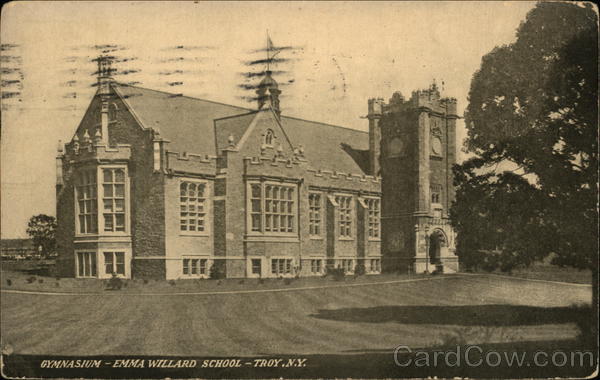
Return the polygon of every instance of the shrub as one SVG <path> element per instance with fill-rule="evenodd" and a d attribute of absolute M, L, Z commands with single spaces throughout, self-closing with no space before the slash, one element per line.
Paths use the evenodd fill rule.
<path fill-rule="evenodd" d="M 12 284 L 12 280 L 11 279 L 7 279 L 6 282 L 8 286 L 11 286 Z"/>
<path fill-rule="evenodd" d="M 240 284 L 244 284 L 245 280 L 244 282 L 244 279 L 241 279 L 241 281 L 240 279 L 238 283 Z"/>
<path fill-rule="evenodd" d="M 222 285 L 220 284 L 222 283 L 220 279 L 218 282 L 217 280 L 217 285 Z"/>
<path fill-rule="evenodd" d="M 30 276 L 32 277 L 29 277 L 26 279 L 27 283 L 31 284 L 32 283 L 36 281 L 36 277 L 34 276 Z"/>
<path fill-rule="evenodd" d="M 44 281 L 41 277 L 39 280 L 38 278 L 38 283 L 40 283 L 40 284 L 44 282 Z"/>
<path fill-rule="evenodd" d="M 212 266 L 211 266 L 209 275 L 210 279 L 221 279 L 225 277 L 225 264 L 224 260 L 215 260 Z"/>
<path fill-rule="evenodd" d="M 326 275 L 329 276 L 331 275 L 335 281 L 339 281 L 343 280 L 345 276 L 345 272 L 343 268 L 340 267 L 336 268 L 329 267 L 328 266 Z"/>
<path fill-rule="evenodd" d="M 262 285 L 263 283 L 264 285 L 264 281 L 265 282 L 263 278 L 259 278 L 258 280 L 258 284 Z"/>
<path fill-rule="evenodd" d="M 357 276 L 361 276 L 365 274 L 366 272 L 364 263 L 358 263 L 355 268 L 354 274 Z"/>
<path fill-rule="evenodd" d="M 123 282 L 114 272 L 111 278 L 108 282 L 108 289 L 111 290 L 119 290 L 121 289 L 123 285 Z"/>
<path fill-rule="evenodd" d="M 148 284 L 149 280 L 148 282 L 148 279 L 143 279 L 143 283 L 146 284 Z"/>
<path fill-rule="evenodd" d="M 169 280 L 168 282 L 171 286 L 175 286 L 176 284 L 177 283 L 173 280 Z"/>

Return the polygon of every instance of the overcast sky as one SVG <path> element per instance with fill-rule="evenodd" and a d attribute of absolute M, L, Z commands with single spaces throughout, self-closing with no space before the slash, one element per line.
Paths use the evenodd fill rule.
<path fill-rule="evenodd" d="M 66 141 L 70 139 L 95 91 L 93 74 L 95 67 L 91 60 L 102 50 L 99 45 L 116 45 L 118 81 L 137 83 L 141 86 L 254 108 L 244 97 L 251 95 L 239 85 L 251 84 L 242 73 L 261 71 L 262 65 L 249 66 L 246 62 L 264 58 L 264 53 L 255 51 L 265 47 L 267 29 L 274 45 L 292 47 L 277 56 L 287 60 L 274 67 L 283 92 L 281 99 L 283 114 L 364 130 L 367 99 L 371 97 L 389 98 L 395 90 L 407 96 L 415 89 L 428 87 L 434 79 L 444 87 L 443 95 L 457 97 L 461 115 L 466 105 L 471 76 L 478 69 L 482 57 L 496 46 L 513 42 L 516 29 L 535 2 L 296 2 L 288 3 L 266 2 L 112 2 L 13 2 L 3 6 L 1 24 L 2 58 L 1 233 L 3 238 L 24 237 L 27 219 L 37 213 L 55 214 L 55 159 L 58 140 Z M 464 127 L 461 122 L 458 138 L 464 139 Z"/>

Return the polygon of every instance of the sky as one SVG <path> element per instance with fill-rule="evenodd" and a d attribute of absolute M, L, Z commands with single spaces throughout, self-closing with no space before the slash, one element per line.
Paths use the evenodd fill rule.
<path fill-rule="evenodd" d="M 516 29 L 536 2 L 507 1 L 457 2 L 191 2 L 23 2 L 6 3 L 2 8 L 0 37 L 2 45 L 1 214 L 1 238 L 25 237 L 26 222 L 32 215 L 41 213 L 55 215 L 55 159 L 59 140 L 69 142 L 96 90 L 93 59 L 103 52 L 116 56 L 117 81 L 252 108 L 257 106 L 247 98 L 254 94 L 243 88 L 257 80 L 247 74 L 264 70 L 264 65 L 248 63 L 265 58 L 267 31 L 275 47 L 287 47 L 276 56 L 282 60 L 272 68 L 282 91 L 281 106 L 283 114 L 367 131 L 366 109 L 368 98 L 381 97 L 387 100 L 396 90 L 409 97 L 413 90 L 428 87 L 435 80 L 443 95 L 457 98 L 460 115 L 464 112 L 472 75 L 480 66 L 482 57 L 496 46 L 514 42 Z M 461 121 L 457 133 L 460 144 L 467 134 Z"/>

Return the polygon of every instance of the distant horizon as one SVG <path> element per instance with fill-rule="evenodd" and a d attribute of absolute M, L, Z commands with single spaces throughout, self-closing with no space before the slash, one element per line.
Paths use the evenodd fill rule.
<path fill-rule="evenodd" d="M 190 96 L 252 109 L 251 91 L 246 89 L 262 68 L 267 28 L 274 47 L 284 47 L 272 74 L 282 88 L 281 107 L 284 115 L 363 131 L 367 131 L 367 99 L 374 97 L 388 98 L 398 90 L 408 97 L 413 90 L 427 88 L 435 78 L 444 96 L 457 98 L 459 114 L 464 114 L 472 75 L 479 69 L 482 57 L 495 47 L 515 41 L 515 30 L 536 2 L 304 2 L 297 3 L 265 2 L 24 2 L 5 3 L 2 14 L 3 68 L 14 70 L 11 74 L 3 73 L 1 78 L 13 84 L 1 90 L 7 97 L 2 99 L 1 194 L 1 239 L 26 238 L 27 219 L 36 214 L 55 215 L 55 159 L 58 141 L 67 142 L 72 136 L 95 92 L 95 57 L 103 51 L 113 50 L 120 60 L 115 78 L 147 88 Z M 459 162 L 464 156 L 461 150 L 466 131 L 463 120 L 458 122 L 457 138 Z"/>

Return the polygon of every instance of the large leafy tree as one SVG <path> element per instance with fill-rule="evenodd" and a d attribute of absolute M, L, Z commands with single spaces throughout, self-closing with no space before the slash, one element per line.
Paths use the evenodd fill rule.
<path fill-rule="evenodd" d="M 591 269 L 597 280 L 598 226 L 597 198 L 598 194 L 598 59 L 597 16 L 591 6 L 571 3 L 541 2 L 530 12 L 517 30 L 517 40 L 509 45 L 498 47 L 483 57 L 481 67 L 473 76 L 465 118 L 468 132 L 466 147 L 472 158 L 455 168 L 457 191 L 456 201 L 451 211 L 454 226 L 458 234 L 457 249 L 462 261 L 469 266 L 508 270 L 520 265 L 525 265 L 552 253 L 556 264 Z"/>
<path fill-rule="evenodd" d="M 44 214 L 39 214 L 31 217 L 28 222 L 27 234 L 30 236 L 33 241 L 35 247 L 42 247 L 41 254 L 46 257 L 55 251 L 56 247 L 56 242 L 55 233 L 57 225 L 56 220 L 53 216 L 49 216 Z"/>

